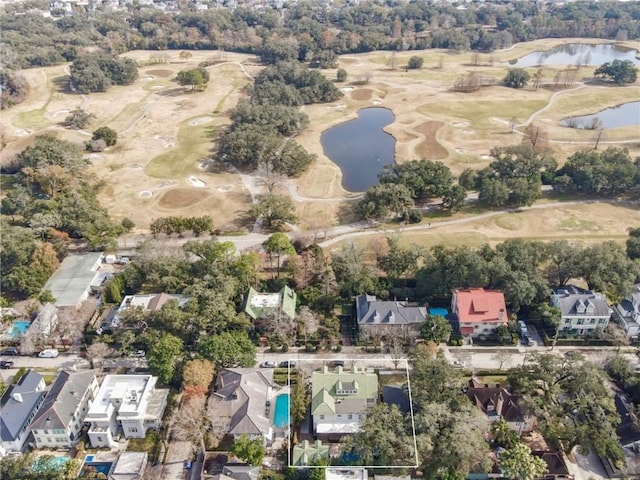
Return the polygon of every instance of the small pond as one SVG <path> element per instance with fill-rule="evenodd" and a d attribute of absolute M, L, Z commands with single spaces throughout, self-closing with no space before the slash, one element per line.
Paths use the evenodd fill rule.
<path fill-rule="evenodd" d="M 621 60 L 630 60 L 636 65 L 640 65 L 640 61 L 636 57 L 639 51 L 622 47 L 612 44 L 571 44 L 560 45 L 545 51 L 535 51 L 516 60 L 508 63 L 520 67 L 531 67 L 541 65 L 585 65 L 598 66 L 602 64 L 616 59 Z"/>
<path fill-rule="evenodd" d="M 385 126 L 392 123 L 396 119 L 390 109 L 376 107 L 358 110 L 358 119 L 348 121 L 331 128 L 322 133 L 321 142 L 325 155 L 340 167 L 343 175 L 342 185 L 347 190 L 353 192 L 361 192 L 378 183 L 378 174 L 384 166 L 395 162 L 395 138 L 383 130 Z"/>
<path fill-rule="evenodd" d="M 634 102 L 626 103 L 615 107 L 611 107 L 594 114 L 567 118 L 561 121 L 561 125 L 581 129 L 593 129 L 595 119 L 599 119 L 600 123 L 599 128 L 613 128 L 629 126 L 640 125 L 640 102 Z"/>

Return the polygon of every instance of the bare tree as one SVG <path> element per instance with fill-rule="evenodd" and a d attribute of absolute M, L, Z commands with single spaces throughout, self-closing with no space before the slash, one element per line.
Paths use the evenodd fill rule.
<path fill-rule="evenodd" d="M 191 442 L 195 450 L 206 451 L 206 440 L 215 448 L 224 435 L 228 428 L 229 420 L 227 413 L 221 404 L 222 400 L 218 397 L 213 396 L 207 400 L 205 396 L 194 396 L 183 402 L 180 409 L 175 412 L 170 422 L 172 436 L 180 440 Z"/>
<path fill-rule="evenodd" d="M 260 162 L 256 170 L 256 175 L 258 178 L 258 185 L 264 186 L 270 194 L 273 193 L 274 189 L 285 182 L 287 177 L 275 170 L 270 161 Z"/>
<path fill-rule="evenodd" d="M 598 149 L 599 144 L 602 139 L 604 135 L 604 128 L 599 128 L 598 131 L 595 142 L 594 149 Z"/>
<path fill-rule="evenodd" d="M 394 329 L 389 331 L 386 335 L 385 344 L 391 357 L 395 369 L 397 369 L 399 364 L 402 359 L 406 358 L 405 350 L 404 345 L 404 335 L 400 332 Z"/>
<path fill-rule="evenodd" d="M 533 76 L 534 83 L 533 84 L 534 90 L 536 90 L 537 91 L 540 85 L 542 77 L 543 77 L 543 70 L 539 68 Z"/>
<path fill-rule="evenodd" d="M 517 126 L 518 122 L 517 118 L 513 116 L 510 122 L 511 128 L 511 133 L 515 133 L 514 132 Z"/>
<path fill-rule="evenodd" d="M 603 337 L 610 341 L 613 345 L 617 346 L 617 352 L 620 352 L 622 346 L 626 346 L 630 344 L 630 343 L 625 331 L 618 325 L 610 322 L 604 330 Z"/>
<path fill-rule="evenodd" d="M 499 350 L 493 355 L 493 359 L 497 361 L 499 364 L 499 369 L 501 372 L 504 366 L 504 365 L 511 355 L 508 351 L 504 350 Z"/>
<path fill-rule="evenodd" d="M 94 365 L 97 363 L 102 367 L 103 360 L 113 354 L 113 350 L 110 346 L 102 342 L 98 342 L 91 345 L 87 348 L 87 357 Z"/>
<path fill-rule="evenodd" d="M 309 307 L 305 305 L 300 307 L 296 317 L 296 321 L 298 325 L 298 329 L 299 335 L 302 335 L 306 344 L 308 337 L 313 335 L 317 332 L 320 325 L 319 318 Z"/>

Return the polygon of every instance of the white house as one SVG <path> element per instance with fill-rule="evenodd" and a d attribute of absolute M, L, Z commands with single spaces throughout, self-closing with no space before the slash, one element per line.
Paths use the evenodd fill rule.
<path fill-rule="evenodd" d="M 342 367 L 337 367 L 336 371 L 331 371 L 325 366 L 322 371 L 313 372 L 311 380 L 312 384 L 312 391 L 311 412 L 313 419 L 313 428 L 315 433 L 328 439 L 338 439 L 345 434 L 356 433 L 360 428 L 360 422 L 366 417 L 366 409 L 377 404 L 378 394 L 378 376 L 374 373 L 361 371 L 354 365 L 352 371 L 344 371 Z"/>
<path fill-rule="evenodd" d="M 165 304 L 172 300 L 177 300 L 179 308 L 183 308 L 191 298 L 176 294 L 159 293 L 158 294 L 128 295 L 124 297 L 119 307 L 114 316 L 101 324 L 101 329 L 114 329 L 119 327 L 123 316 L 129 311 L 134 310 L 138 310 L 144 312 L 153 312 L 160 311 Z"/>
<path fill-rule="evenodd" d="M 637 338 L 640 334 L 640 284 L 634 285 L 632 293 L 623 299 L 619 304 L 614 307 L 612 319 L 623 328 L 626 333 L 628 338 Z"/>
<path fill-rule="evenodd" d="M 22 451 L 29 432 L 29 425 L 43 403 L 45 396 L 45 384 L 43 376 L 30 369 L 16 384 L 12 385 L 5 391 L 0 400 L 0 456 L 10 452 L 18 453 Z"/>
<path fill-rule="evenodd" d="M 34 436 L 37 448 L 71 448 L 79 439 L 86 413 L 99 388 L 97 380 L 93 371 L 75 372 L 61 371 L 47 393 L 41 408 L 31 423 L 30 428 Z"/>
<path fill-rule="evenodd" d="M 562 314 L 559 326 L 559 331 L 574 331 L 579 335 L 588 335 L 593 333 L 596 328 L 605 329 L 612 314 L 612 310 L 608 304 L 605 295 L 571 285 L 568 285 L 563 287 L 556 289 L 551 296 L 551 305 L 560 309 Z"/>
<path fill-rule="evenodd" d="M 157 377 L 149 375 L 107 375 L 104 379 L 94 401 L 88 411 L 84 421 L 91 424 L 88 433 L 91 444 L 94 448 L 104 447 L 109 448 L 116 445 L 115 435 L 120 431 L 127 438 L 144 438 L 148 428 L 159 428 L 166 405 L 169 389 L 155 389 Z"/>

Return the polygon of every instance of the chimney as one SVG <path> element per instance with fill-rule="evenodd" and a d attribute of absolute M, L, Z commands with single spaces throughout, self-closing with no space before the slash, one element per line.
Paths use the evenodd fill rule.
<path fill-rule="evenodd" d="M 343 367 L 341 366 L 337 366 L 337 372 L 338 374 L 342 374 L 343 372 Z"/>
<path fill-rule="evenodd" d="M 328 371 L 328 367 L 325 363 L 325 365 L 323 365 L 323 373 L 326 374 L 327 374 L 329 370 Z"/>
<path fill-rule="evenodd" d="M 21 394 L 21 393 L 12 393 L 12 397 L 16 402 L 23 403 L 23 398 Z"/>
<path fill-rule="evenodd" d="M 503 409 L 504 400 L 502 392 L 500 392 L 497 399 L 496 408 L 496 413 L 499 415 L 501 415 L 502 407 Z"/>
<path fill-rule="evenodd" d="M 504 314 L 504 309 L 500 309 L 498 315 L 498 320 L 501 322 L 503 322 Z"/>

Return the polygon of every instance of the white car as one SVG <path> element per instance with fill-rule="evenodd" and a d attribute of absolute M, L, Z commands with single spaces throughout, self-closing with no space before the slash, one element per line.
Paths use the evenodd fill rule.
<path fill-rule="evenodd" d="M 452 362 L 452 365 L 456 368 L 462 368 L 465 366 L 465 362 L 460 360 L 456 360 Z"/>
<path fill-rule="evenodd" d="M 46 349 L 39 352 L 38 357 L 41 358 L 55 358 L 59 355 L 59 351 L 56 349 Z"/>
<path fill-rule="evenodd" d="M 145 357 L 145 351 L 143 350 L 137 350 L 130 355 L 133 357 L 138 357 L 140 358 Z"/>

